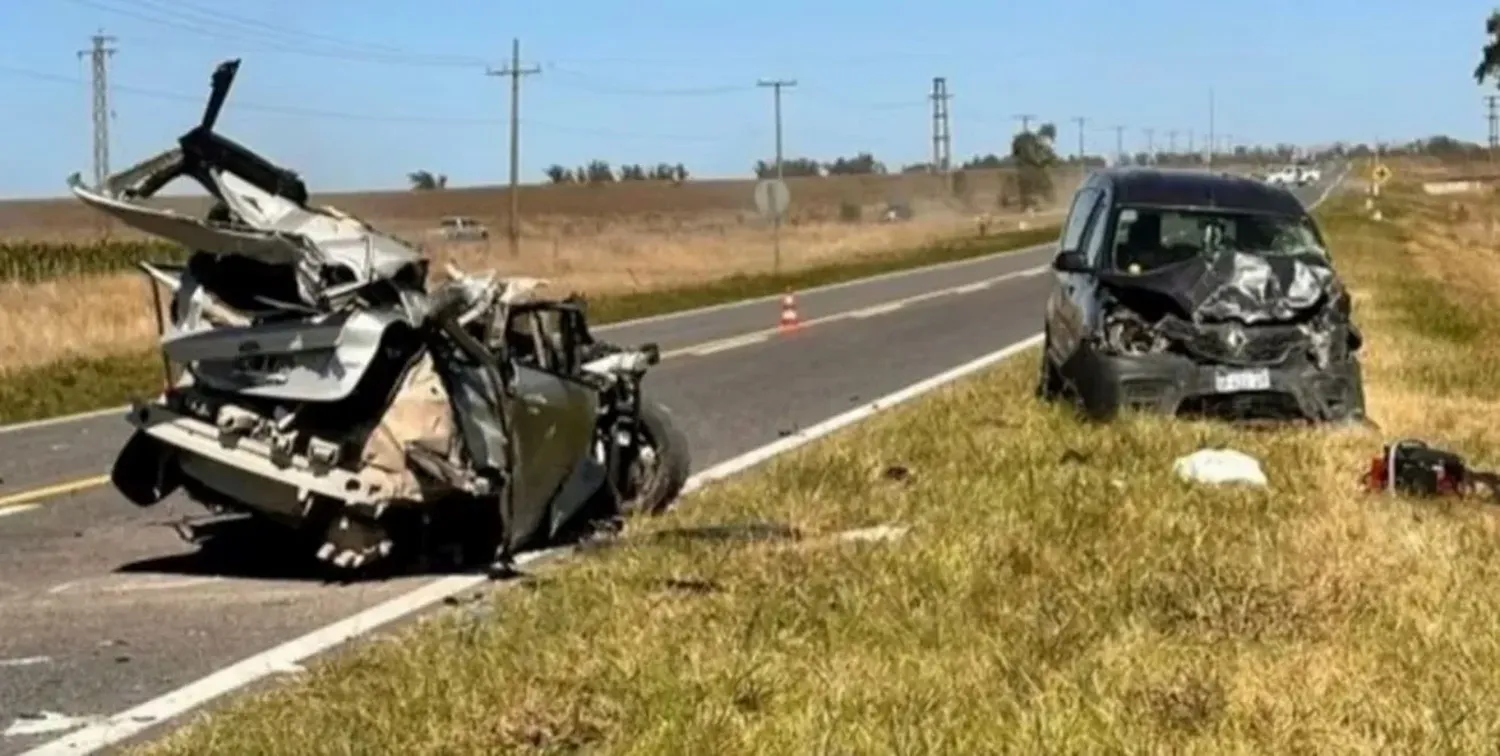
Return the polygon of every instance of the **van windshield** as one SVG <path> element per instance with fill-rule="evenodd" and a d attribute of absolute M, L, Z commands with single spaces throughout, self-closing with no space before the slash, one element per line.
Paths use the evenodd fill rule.
<path fill-rule="evenodd" d="M 1209 256 L 1225 249 L 1268 257 L 1313 254 L 1326 257 L 1310 219 L 1267 214 L 1185 209 L 1137 208 L 1127 207 L 1117 210 L 1112 255 L 1115 269 L 1131 273 L 1145 272 L 1199 257 Z"/>

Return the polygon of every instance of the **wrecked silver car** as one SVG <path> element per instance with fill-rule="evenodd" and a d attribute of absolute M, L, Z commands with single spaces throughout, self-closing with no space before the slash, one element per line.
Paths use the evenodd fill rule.
<path fill-rule="evenodd" d="M 356 569 L 437 546 L 503 568 L 517 552 L 602 525 L 612 527 L 632 511 L 659 512 L 671 503 L 688 477 L 689 459 L 684 437 L 663 406 L 642 396 L 642 378 L 660 356 L 654 344 L 630 350 L 593 339 L 581 299 L 544 296 L 545 280 L 466 274 L 450 267 L 443 283 L 429 287 L 429 262 L 418 249 L 334 208 L 312 206 L 301 178 L 213 131 L 238 67 L 236 59 L 218 66 L 204 120 L 165 151 L 89 190 L 73 181 L 72 192 L 89 206 L 193 251 L 184 265 L 141 262 L 157 294 L 169 289 L 168 317 L 156 308 L 169 386 L 158 398 L 136 403 L 127 416 L 135 431 L 114 462 L 112 482 L 128 500 L 151 506 L 179 489 L 217 514 L 273 522 L 304 538 L 309 551 L 336 568 Z M 205 220 L 154 207 L 145 201 L 168 183 L 185 175 L 217 200 Z M 202 530 L 188 526 L 180 531 L 192 539 Z"/>
<path fill-rule="evenodd" d="M 1076 193 L 1053 266 L 1057 279 L 1046 306 L 1044 343 L 1037 392 L 1043 398 L 1069 397 L 1094 418 L 1109 418 L 1122 408 L 1238 419 L 1364 420 L 1365 403 L 1358 352 L 1363 341 L 1352 319 L 1349 299 L 1312 217 L 1292 192 L 1248 179 L 1199 170 L 1109 169 L 1094 173 Z"/>

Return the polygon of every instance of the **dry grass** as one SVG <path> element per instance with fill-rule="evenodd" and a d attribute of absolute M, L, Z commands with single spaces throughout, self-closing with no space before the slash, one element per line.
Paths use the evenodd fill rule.
<path fill-rule="evenodd" d="M 658 235 L 626 227 L 561 242 L 526 244 L 517 260 L 509 257 L 504 242 L 457 244 L 432 249 L 435 259 L 451 260 L 468 269 L 494 268 L 504 272 L 554 277 L 559 287 L 596 295 L 659 289 L 700 283 L 739 274 L 770 272 L 773 256 L 769 229 L 751 227 L 696 234 Z M 131 273 L 58 279 L 40 284 L 0 284 L 0 375 L 79 356 L 96 356 L 137 352 L 152 345 L 156 331 L 150 307 L 150 290 L 141 274 Z M 974 234 L 973 220 L 947 215 L 890 224 L 811 223 L 783 229 L 783 269 L 792 272 L 831 263 L 854 262 L 895 251 L 916 249 L 938 240 Z M 1032 227 L 1058 222 L 1055 212 L 1030 217 Z M 1015 229 L 1019 216 L 998 219 L 993 231 Z"/>
<path fill-rule="evenodd" d="M 692 233 L 745 226 L 756 220 L 752 180 L 691 180 L 679 185 L 668 182 L 622 182 L 610 185 L 522 185 L 519 200 L 525 235 L 546 242 L 592 236 L 618 226 L 643 227 L 652 233 Z M 868 218 L 889 202 L 909 202 L 919 211 L 966 215 L 996 209 L 1001 194 L 1016 198 L 1014 173 L 1006 170 L 967 171 L 966 190 L 956 197 L 936 175 L 904 174 L 787 179 L 792 197 L 788 221 L 795 224 L 837 221 L 841 205 L 848 203 L 862 207 Z M 445 215 L 467 215 L 489 225 L 497 234 L 509 221 L 509 194 L 506 188 L 479 186 L 423 192 L 399 191 L 313 195 L 314 204 L 330 204 L 366 219 L 384 229 L 411 236 L 423 235 Z M 126 239 L 136 233 L 119 224 L 106 224 L 102 216 L 71 197 L 63 199 L 0 201 L 0 239 L 89 242 L 105 231 Z M 1052 172 L 1056 197 L 1068 197 L 1082 175 L 1076 168 L 1063 167 Z M 163 205 L 198 216 L 207 210 L 206 197 L 161 197 Z"/>
<path fill-rule="evenodd" d="M 912 534 L 897 543 L 648 541 L 600 551 L 498 594 L 479 609 L 451 612 L 311 672 L 306 680 L 237 704 L 146 750 L 150 753 L 439 753 L 595 751 L 644 754 L 1172 752 L 1214 753 L 1489 752 L 1500 737 L 1500 640 L 1500 526 L 1484 506 L 1380 499 L 1359 493 L 1357 480 L 1383 439 L 1367 430 L 1254 431 L 1136 416 L 1100 428 L 1030 398 L 1035 354 L 695 497 L 691 505 L 642 529 L 662 532 L 746 520 L 788 522 L 811 536 L 880 523 L 908 525 Z M 1403 213 L 1406 232 L 1344 217 L 1329 223 L 1368 335 L 1366 377 L 1372 414 L 1391 434 L 1424 436 L 1464 452 L 1481 465 L 1500 457 L 1495 352 L 1475 347 L 1500 331 L 1492 250 L 1433 237 Z M 1173 457 L 1215 444 L 1242 449 L 1264 461 L 1270 489 L 1196 487 L 1171 478 Z"/>

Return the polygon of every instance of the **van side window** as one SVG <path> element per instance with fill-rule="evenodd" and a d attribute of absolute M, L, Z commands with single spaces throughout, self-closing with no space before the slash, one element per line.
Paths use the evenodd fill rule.
<path fill-rule="evenodd" d="M 1060 244 L 1061 251 L 1081 251 L 1080 246 L 1091 216 L 1093 207 L 1101 192 L 1096 189 L 1086 189 L 1078 192 L 1071 207 Z"/>
<path fill-rule="evenodd" d="M 1080 242 L 1087 247 L 1083 250 L 1089 264 L 1098 268 L 1104 244 L 1104 240 L 1107 236 L 1107 223 L 1109 207 L 1109 198 L 1103 192 L 1099 192 L 1096 200 L 1090 209 L 1084 235 Z"/>

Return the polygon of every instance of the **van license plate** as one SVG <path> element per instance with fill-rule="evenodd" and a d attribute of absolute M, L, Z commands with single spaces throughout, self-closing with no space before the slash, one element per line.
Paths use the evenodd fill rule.
<path fill-rule="evenodd" d="M 1221 371 L 1215 375 L 1215 390 L 1219 393 L 1229 393 L 1247 391 L 1269 390 L 1271 384 L 1269 371 L 1265 369 L 1255 370 Z"/>

